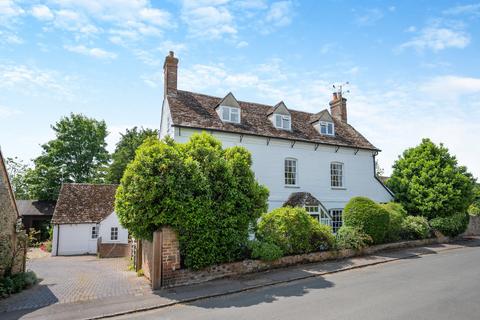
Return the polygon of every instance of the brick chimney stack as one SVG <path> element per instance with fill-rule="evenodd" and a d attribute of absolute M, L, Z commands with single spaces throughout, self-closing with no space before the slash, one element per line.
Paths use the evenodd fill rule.
<path fill-rule="evenodd" d="M 332 101 L 330 101 L 331 116 L 346 123 L 347 123 L 347 107 L 346 103 L 347 99 L 342 97 L 342 93 L 340 92 L 334 92 L 333 95 Z"/>
<path fill-rule="evenodd" d="M 164 64 L 164 96 L 171 95 L 175 95 L 177 91 L 177 71 L 179 59 L 174 56 L 174 52 L 170 51 L 168 56 L 166 56 Z"/>

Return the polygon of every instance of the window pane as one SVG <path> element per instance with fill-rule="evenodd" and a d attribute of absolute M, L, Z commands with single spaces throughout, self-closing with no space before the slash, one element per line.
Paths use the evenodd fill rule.
<path fill-rule="evenodd" d="M 343 164 L 337 163 L 331 163 L 331 186 L 334 187 L 342 187 L 343 185 Z"/>
<path fill-rule="evenodd" d="M 332 229 L 335 234 L 342 225 L 342 214 L 343 210 L 339 209 L 333 209 L 329 211 L 332 217 Z"/>
<path fill-rule="evenodd" d="M 320 125 L 320 129 L 322 130 L 320 130 L 321 134 L 327 134 L 327 129 L 325 124 L 321 123 Z"/>
<path fill-rule="evenodd" d="M 239 116 L 238 112 L 236 113 L 231 112 L 230 117 L 231 115 L 231 117 L 230 121 L 238 123 L 239 121 Z M 233 108 L 232 111 L 234 110 Z"/>
<path fill-rule="evenodd" d="M 328 133 L 329 135 L 333 135 L 333 125 L 332 123 L 328 123 Z"/>
<path fill-rule="evenodd" d="M 230 120 L 230 108 L 226 107 L 222 107 L 222 119 L 228 121 Z"/>
<path fill-rule="evenodd" d="M 289 130 L 290 128 L 290 117 L 283 117 L 283 128 Z"/>
<path fill-rule="evenodd" d="M 296 160 L 288 159 L 286 159 L 285 162 L 285 184 L 288 185 L 296 185 L 296 177 L 297 173 Z"/>
<path fill-rule="evenodd" d="M 275 115 L 275 125 L 277 128 L 281 128 L 282 126 L 282 116 L 280 115 Z"/>

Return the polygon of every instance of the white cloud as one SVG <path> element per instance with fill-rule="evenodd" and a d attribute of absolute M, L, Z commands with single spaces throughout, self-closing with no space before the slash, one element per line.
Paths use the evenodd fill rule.
<path fill-rule="evenodd" d="M 435 25 L 422 28 L 417 36 L 399 46 L 399 51 L 406 49 L 412 48 L 418 51 L 431 50 L 435 52 L 450 48 L 464 48 L 470 44 L 470 36 L 465 32 L 457 27 L 457 28 Z"/>
<path fill-rule="evenodd" d="M 372 8 L 374 9 L 368 9 L 364 11 L 359 15 L 357 16 L 355 21 L 357 25 L 362 26 L 370 26 L 374 25 L 385 16 L 383 13 L 380 9 L 376 8 Z"/>
<path fill-rule="evenodd" d="M 4 31 L 0 30 L 0 44 L 21 44 L 25 41 L 24 40 L 14 33 L 10 31 Z"/>
<path fill-rule="evenodd" d="M 99 48 L 88 48 L 82 45 L 78 45 L 76 46 L 64 46 L 65 49 L 69 51 L 101 59 L 115 59 L 118 55 L 112 52 L 109 52 Z"/>
<path fill-rule="evenodd" d="M 248 46 L 249 45 L 248 42 L 245 41 L 241 41 L 237 43 L 236 46 L 238 48 L 243 48 Z"/>
<path fill-rule="evenodd" d="M 12 0 L 1 0 L 0 3 L 0 22 L 2 23 L 6 23 L 10 21 L 10 20 L 22 15 L 26 12 Z"/>
<path fill-rule="evenodd" d="M 188 27 L 188 30 L 191 36 L 212 39 L 218 39 L 224 36 L 235 35 L 237 30 L 234 24 L 233 17 L 228 8 L 223 5 L 227 3 L 226 1 L 183 1 L 182 14 L 182 19 Z"/>
<path fill-rule="evenodd" d="M 37 5 L 31 8 L 31 14 L 36 18 L 40 20 L 47 21 L 52 20 L 54 17 L 54 15 L 52 11 L 47 6 L 43 5 Z"/>
<path fill-rule="evenodd" d="M 450 8 L 444 11 L 443 13 L 449 15 L 469 15 L 480 16 L 480 3 L 478 3 L 474 4 L 462 5 Z"/>
<path fill-rule="evenodd" d="M 272 3 L 266 15 L 265 20 L 266 22 L 275 25 L 273 26 L 281 27 L 289 25 L 292 21 L 292 16 L 293 6 L 291 1 L 280 1 L 278 2 Z"/>
<path fill-rule="evenodd" d="M 0 64 L 0 88 L 20 91 L 23 94 L 39 95 L 44 94 L 46 90 L 56 98 L 60 99 L 72 97 L 72 93 L 69 87 L 69 83 L 73 80 L 71 77 L 63 75 L 55 71 L 23 65 Z"/>
<path fill-rule="evenodd" d="M 0 119 L 3 119 L 8 118 L 13 116 L 18 115 L 22 113 L 20 110 L 0 105 Z"/>
<path fill-rule="evenodd" d="M 458 99 L 466 95 L 476 94 L 480 94 L 480 78 L 464 77 L 452 75 L 448 75 L 446 76 L 441 76 L 435 77 L 430 80 L 424 84 L 420 87 L 422 91 L 426 92 L 437 99 L 443 99 L 447 98 L 454 99 Z"/>

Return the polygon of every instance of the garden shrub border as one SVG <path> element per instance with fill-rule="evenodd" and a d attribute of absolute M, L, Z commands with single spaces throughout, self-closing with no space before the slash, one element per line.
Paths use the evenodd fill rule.
<path fill-rule="evenodd" d="M 312 252 L 305 254 L 286 256 L 273 261 L 266 261 L 249 259 L 241 261 L 214 265 L 200 270 L 182 269 L 172 270 L 168 279 L 162 283 L 162 287 L 166 288 L 203 283 L 217 279 L 265 271 L 297 265 L 301 264 L 316 263 L 325 261 L 336 260 L 374 254 L 381 251 L 422 246 L 435 244 L 448 243 L 457 238 L 440 237 L 417 240 L 404 241 L 370 246 L 359 250 L 348 249 Z"/>

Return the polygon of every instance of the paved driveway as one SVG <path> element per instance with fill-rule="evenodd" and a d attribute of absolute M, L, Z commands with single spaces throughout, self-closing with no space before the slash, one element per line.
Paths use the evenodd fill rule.
<path fill-rule="evenodd" d="M 27 263 L 27 269 L 33 270 L 42 281 L 33 288 L 24 291 L 0 302 L 0 312 L 8 312 L 17 310 L 34 309 L 57 303 L 64 303 L 84 301 L 108 297 L 132 295 L 137 296 L 146 294 L 151 292 L 148 282 L 144 277 L 137 277 L 136 273 L 128 270 L 128 260 L 124 258 L 98 259 L 94 256 L 73 256 L 69 257 L 46 257 L 29 259 Z"/>

